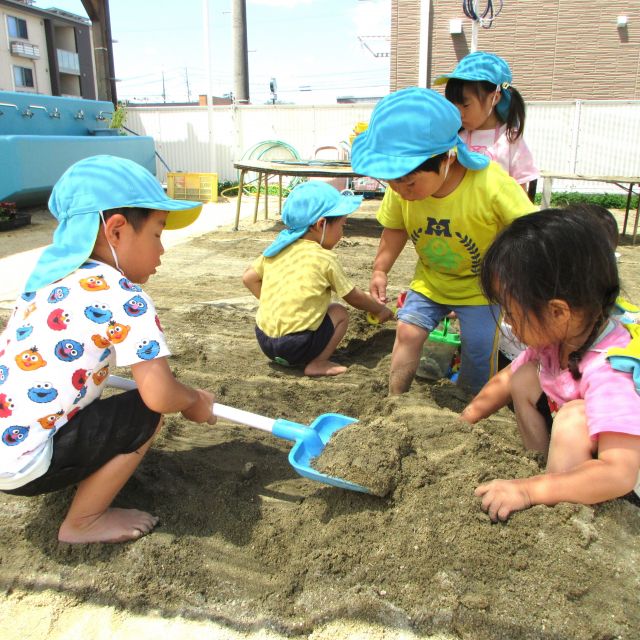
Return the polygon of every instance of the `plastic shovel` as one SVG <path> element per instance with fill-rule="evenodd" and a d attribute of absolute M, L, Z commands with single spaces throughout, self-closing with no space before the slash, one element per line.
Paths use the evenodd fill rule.
<path fill-rule="evenodd" d="M 289 453 L 288 458 L 291 465 L 297 473 L 306 478 L 344 489 L 365 493 L 370 493 L 369 489 L 356 483 L 322 473 L 312 468 L 311 462 L 321 454 L 333 434 L 348 425 L 357 422 L 357 419 L 334 413 L 327 413 L 319 416 L 308 426 L 282 419 L 274 419 L 218 403 L 213 404 L 213 414 L 220 418 L 262 430 L 295 443 Z M 108 382 L 110 386 L 127 390 L 136 388 L 135 381 L 117 376 L 109 376 Z"/>

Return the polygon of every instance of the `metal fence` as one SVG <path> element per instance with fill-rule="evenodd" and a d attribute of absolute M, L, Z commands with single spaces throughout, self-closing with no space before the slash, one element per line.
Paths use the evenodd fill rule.
<path fill-rule="evenodd" d="M 319 147 L 347 144 L 356 122 L 369 120 L 374 104 L 308 106 L 282 105 L 212 107 L 211 124 L 213 146 L 209 148 L 209 110 L 205 107 L 132 107 L 128 109 L 127 127 L 139 134 L 155 138 L 157 152 L 172 171 L 201 172 L 215 171 L 222 182 L 238 180 L 232 164 L 256 144 L 267 140 L 280 141 L 294 148 L 301 158 L 312 158 Z M 578 101 L 528 102 L 525 137 L 539 169 L 556 173 L 575 173 L 585 175 L 640 176 L 640 101 Z M 556 181 L 555 190 L 588 191 L 605 191 L 615 187 L 599 183 Z M 159 160 L 157 166 L 159 180 L 165 182 L 167 169 Z"/>

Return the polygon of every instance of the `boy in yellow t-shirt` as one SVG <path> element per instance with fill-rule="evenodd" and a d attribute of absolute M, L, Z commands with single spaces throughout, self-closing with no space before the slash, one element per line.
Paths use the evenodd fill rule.
<path fill-rule="evenodd" d="M 419 258 L 405 303 L 399 313 L 389 381 L 390 394 L 399 394 L 408 390 L 418 367 L 422 347 L 429 334 L 447 314 L 455 310 L 461 325 L 461 362 L 458 384 L 474 392 L 478 391 L 496 371 L 497 320 L 500 309 L 489 304 L 481 291 L 478 276 L 482 257 L 497 234 L 515 219 L 535 209 L 522 189 L 498 164 L 479 154 L 469 151 L 458 135 L 461 123 L 459 110 L 441 95 L 429 89 L 409 88 L 388 95 L 376 105 L 367 130 L 355 138 L 352 150 L 352 167 L 357 173 L 387 181 L 389 185 L 377 216 L 384 228 L 374 263 L 370 286 L 372 297 L 386 303 L 387 275 L 409 238 Z"/>
<path fill-rule="evenodd" d="M 342 195 L 333 187 L 325 182 L 310 181 L 296 187 L 286 200 L 281 218 L 287 227 L 243 275 L 243 284 L 260 300 L 255 329 L 258 342 L 265 355 L 280 364 L 304 367 L 304 374 L 310 376 L 337 375 L 346 371 L 346 367 L 337 364 L 329 359 L 346 332 L 348 324 L 348 313 L 343 305 L 331 302 L 331 292 L 344 299 L 351 306 L 372 313 L 381 323 L 393 318 L 392 310 L 351 284 L 332 249 L 342 237 L 347 215 L 353 213 L 360 205 L 362 198 Z"/>

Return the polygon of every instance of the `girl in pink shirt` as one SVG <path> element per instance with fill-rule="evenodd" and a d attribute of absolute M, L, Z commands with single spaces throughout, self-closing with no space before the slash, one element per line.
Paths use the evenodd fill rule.
<path fill-rule="evenodd" d="M 471 150 L 487 156 L 498 163 L 526 190 L 529 182 L 538 178 L 540 174 L 534 164 L 532 156 L 523 138 L 525 119 L 525 106 L 522 96 L 512 85 L 512 75 L 508 64 L 504 59 L 494 54 L 483 52 L 474 52 L 464 57 L 451 73 L 436 78 L 434 85 L 446 84 L 445 97 L 460 110 L 463 127 L 459 135 Z"/>
<path fill-rule="evenodd" d="M 496 480 L 480 485 L 475 492 L 482 500 L 482 507 L 494 521 L 507 519 L 511 513 L 538 504 L 554 505 L 560 502 L 592 504 L 623 496 L 635 488 L 640 467 L 640 399 L 631 372 L 614 369 L 618 362 L 607 358 L 608 349 L 632 347 L 630 330 L 609 317 L 620 289 L 615 256 L 599 222 L 576 207 L 561 210 L 547 209 L 518 219 L 496 238 L 482 262 L 481 283 L 489 302 L 499 303 L 517 338 L 528 346 L 511 364 L 497 373 L 462 412 L 461 419 L 473 424 L 512 401 L 524 446 L 547 454 L 546 474 L 515 480 Z M 543 391 L 555 416 L 550 433 L 536 406 Z"/>

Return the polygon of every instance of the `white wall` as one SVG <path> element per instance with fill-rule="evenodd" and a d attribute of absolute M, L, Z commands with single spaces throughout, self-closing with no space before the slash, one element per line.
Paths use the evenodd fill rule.
<path fill-rule="evenodd" d="M 294 147 L 301 158 L 312 158 L 317 147 L 347 142 L 357 121 L 368 121 L 374 104 L 355 104 L 349 105 L 297 106 L 281 105 L 218 107 L 212 108 L 213 152 L 213 168 L 208 146 L 208 115 L 206 107 L 133 107 L 128 110 L 127 127 L 140 134 L 154 136 L 157 151 L 173 171 L 201 172 L 216 171 L 221 181 L 237 180 L 237 173 L 233 168 L 233 161 L 240 159 L 254 144 L 268 140 L 280 140 Z M 640 101 L 564 101 L 560 102 L 533 102 L 528 104 L 525 137 L 540 170 L 587 175 L 640 176 Z M 555 181 L 553 190 L 600 191 L 616 191 L 616 186 L 581 181 L 572 184 Z M 166 181 L 166 168 L 157 161 L 158 177 Z"/>

